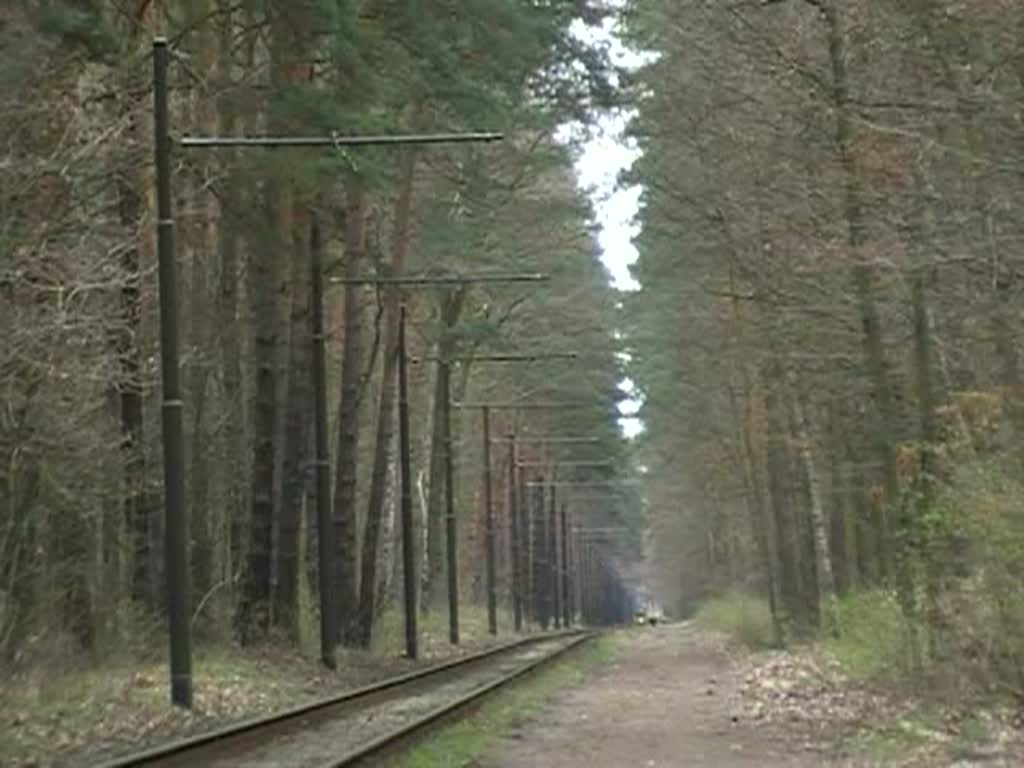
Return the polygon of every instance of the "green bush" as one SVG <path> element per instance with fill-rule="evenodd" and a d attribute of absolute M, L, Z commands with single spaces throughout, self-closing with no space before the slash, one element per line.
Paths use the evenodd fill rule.
<path fill-rule="evenodd" d="M 739 591 L 735 591 L 710 599 L 703 603 L 696 616 L 697 623 L 707 628 L 727 634 L 753 649 L 764 649 L 776 647 L 772 618 L 768 604 L 761 599 Z"/>
<path fill-rule="evenodd" d="M 1024 528 L 1024 487 L 1017 462 L 987 457 L 948 457 L 933 477 L 933 493 L 928 500 L 914 496 L 895 518 L 900 536 L 891 590 L 879 589 L 849 595 L 838 601 L 836 637 L 820 637 L 848 673 L 857 678 L 923 685 L 955 697 L 992 692 L 1024 697 Z"/>
<path fill-rule="evenodd" d="M 1024 535 L 1024 486 L 1017 461 L 989 459 L 963 463 L 956 468 L 938 500 L 953 532 L 949 548 L 924 553 L 939 572 L 939 592 L 932 622 L 935 673 L 964 679 L 983 690 L 1009 693 L 1019 700 L 1024 690 Z"/>
<path fill-rule="evenodd" d="M 830 636 L 823 642 L 851 677 L 870 680 L 891 679 L 896 676 L 905 678 L 913 673 L 913 628 L 904 615 L 894 594 L 879 590 L 850 594 L 840 599 L 836 605 L 841 631 L 837 636 Z"/>

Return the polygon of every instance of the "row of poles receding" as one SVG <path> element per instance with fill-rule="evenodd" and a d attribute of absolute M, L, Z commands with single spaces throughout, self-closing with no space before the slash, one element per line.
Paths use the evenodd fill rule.
<path fill-rule="evenodd" d="M 482 412 L 484 467 L 485 570 L 489 632 L 497 634 L 497 528 L 492 490 L 491 443 L 509 442 L 509 487 L 508 514 L 514 630 L 521 632 L 526 615 L 545 626 L 570 626 L 577 615 L 586 623 L 611 623 L 628 620 L 629 595 L 615 569 L 583 529 L 570 524 L 568 503 L 557 507 L 556 479 L 525 481 L 518 458 L 518 443 L 583 444 L 597 441 L 587 436 L 523 436 L 491 437 L 491 412 L 498 409 L 536 410 L 584 407 L 577 403 L 451 403 L 450 366 L 459 359 L 435 359 L 442 390 L 446 560 L 450 642 L 459 643 L 457 522 L 454 505 L 454 450 L 451 431 L 451 408 L 476 408 Z M 162 401 L 161 406 L 165 509 L 165 555 L 169 620 L 171 700 L 174 704 L 191 708 L 192 690 L 189 557 L 185 500 L 183 405 L 180 386 L 176 263 L 171 164 L 174 149 L 263 148 L 317 148 L 328 149 L 493 142 L 504 139 L 501 133 L 489 132 L 382 136 L 272 137 L 172 137 L 169 108 L 169 77 L 170 49 L 165 39 L 154 40 L 154 108 Z M 333 599 L 331 521 L 331 485 L 328 447 L 322 244 L 314 216 L 309 251 L 316 494 L 322 663 L 334 669 L 339 619 Z M 418 584 L 413 514 L 409 422 L 408 369 L 409 360 L 406 348 L 406 309 L 401 306 L 398 351 L 400 525 L 402 538 L 403 598 L 406 655 L 418 657 Z M 476 275 L 403 275 L 355 280 L 332 278 L 331 283 L 359 282 L 398 289 L 478 283 L 536 283 L 548 279 L 539 273 Z M 512 363 L 575 358 L 573 353 L 473 356 L 472 362 Z M 539 508 L 525 497 L 539 491 Z M 548 488 L 548 510 L 544 511 L 544 488 Z"/>

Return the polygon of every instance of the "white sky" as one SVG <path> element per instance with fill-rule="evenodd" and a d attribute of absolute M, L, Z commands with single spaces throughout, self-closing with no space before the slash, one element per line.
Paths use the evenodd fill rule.
<path fill-rule="evenodd" d="M 613 287 L 623 291 L 635 291 L 641 286 L 629 273 L 629 267 L 637 260 L 638 254 L 632 242 L 639 229 L 635 221 L 639 208 L 640 186 L 623 187 L 618 184 L 618 177 L 621 172 L 630 168 L 640 153 L 623 134 L 631 115 L 628 111 L 600 116 L 591 136 L 584 144 L 576 165 L 578 183 L 591 199 L 599 229 L 599 243 L 602 261 L 610 273 Z M 610 20 L 601 29 L 579 25 L 572 31 L 580 38 L 595 45 L 607 45 L 615 64 L 628 68 L 641 66 L 649 56 L 625 47 L 616 33 L 616 24 Z M 641 405 L 641 399 L 631 397 L 620 403 L 620 426 L 626 438 L 632 438 L 643 432 L 643 422 L 635 416 Z M 618 386 L 625 395 L 636 395 L 635 383 L 627 377 Z M 573 128 L 566 126 L 566 136 L 572 133 Z"/>

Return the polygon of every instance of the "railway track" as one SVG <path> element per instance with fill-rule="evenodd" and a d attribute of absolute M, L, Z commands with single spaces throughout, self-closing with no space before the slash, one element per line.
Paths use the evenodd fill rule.
<path fill-rule="evenodd" d="M 272 716 L 249 720 L 224 729 L 171 743 L 105 763 L 101 768 L 179 768 L 202 765 L 212 768 L 246 767 L 339 768 L 368 764 L 371 759 L 396 750 L 416 736 L 468 709 L 483 698 L 587 641 L 592 634 L 576 631 L 534 636 L 308 704 Z"/>

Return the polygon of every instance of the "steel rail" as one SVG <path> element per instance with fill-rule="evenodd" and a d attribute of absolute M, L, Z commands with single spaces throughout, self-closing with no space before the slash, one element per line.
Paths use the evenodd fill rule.
<path fill-rule="evenodd" d="M 274 714 L 247 719 L 235 724 L 194 736 L 182 738 L 148 749 L 101 763 L 98 768 L 133 768 L 184 759 L 192 753 L 208 748 L 213 748 L 230 739 L 257 736 L 260 730 L 281 728 L 297 723 L 310 716 L 321 714 L 333 707 L 348 705 L 434 677 L 446 677 L 446 673 L 486 661 L 528 646 L 559 639 L 576 637 L 583 639 L 590 636 L 582 630 L 542 633 L 498 645 L 479 652 L 434 665 L 291 708 Z M 352 752 L 352 756 L 387 736 Z M 374 749 L 379 750 L 384 745 L 377 745 Z"/>
<path fill-rule="evenodd" d="M 547 654 L 523 665 L 495 680 L 452 701 L 438 707 L 426 714 L 370 742 L 327 764 L 322 768 L 352 768 L 364 764 L 368 759 L 399 748 L 408 742 L 411 737 L 423 735 L 426 730 L 439 724 L 454 714 L 475 704 L 480 703 L 482 699 L 569 652 L 595 636 L 594 632 L 571 632 L 547 635 L 551 637 L 578 635 L 575 639 Z"/>

